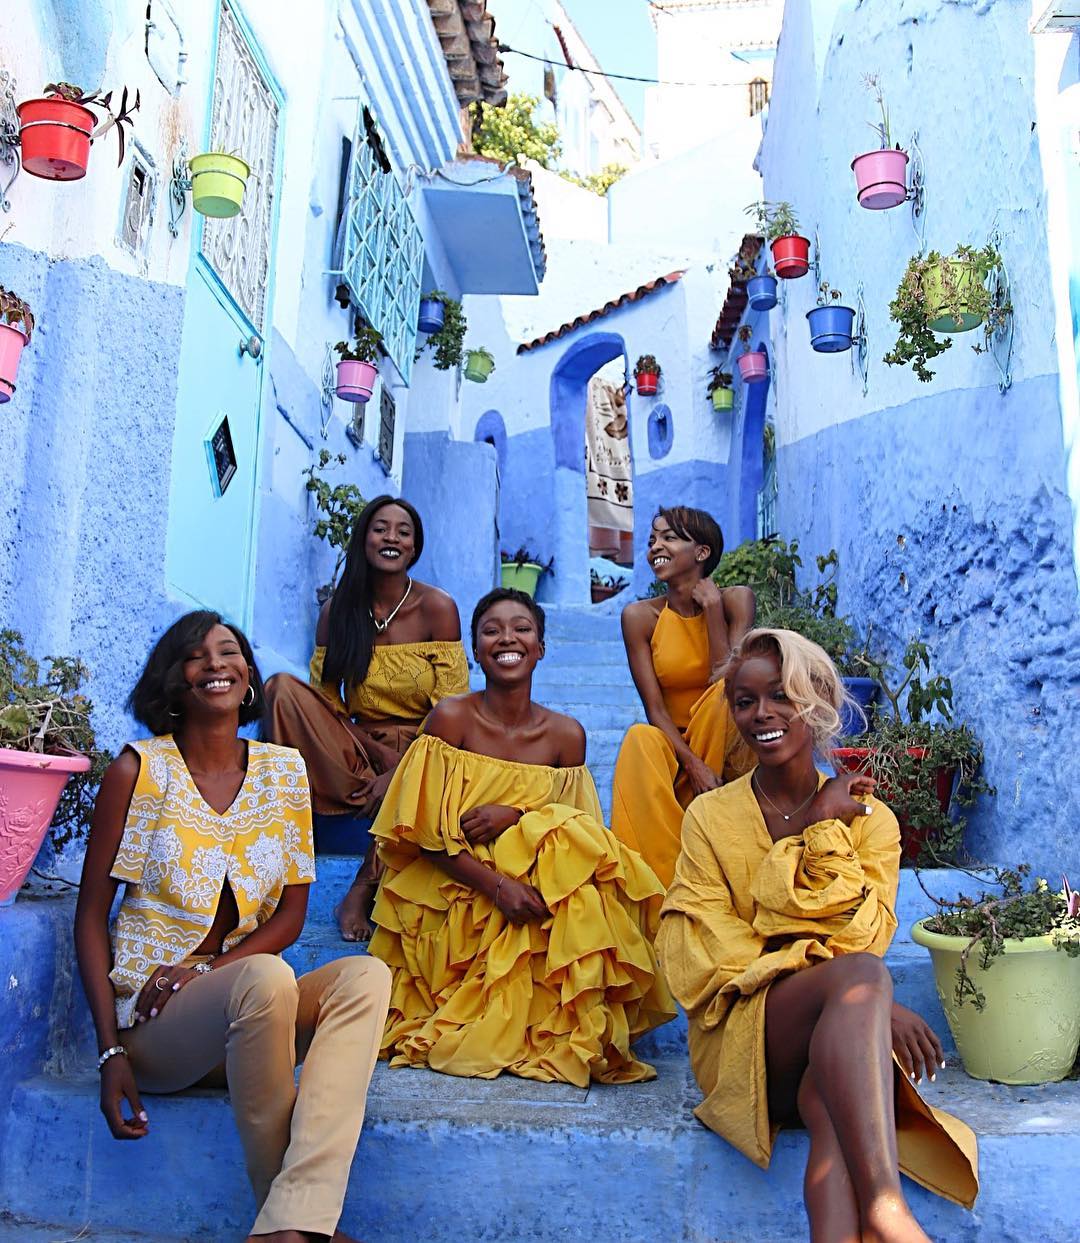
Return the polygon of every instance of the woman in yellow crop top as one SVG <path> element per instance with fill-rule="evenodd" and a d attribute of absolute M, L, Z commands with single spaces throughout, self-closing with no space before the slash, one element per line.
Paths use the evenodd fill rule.
<path fill-rule="evenodd" d="M 181 617 L 156 644 L 127 705 L 155 736 L 131 743 L 109 767 L 101 784 L 86 852 L 75 921 L 77 959 L 98 1038 L 101 1108 L 114 1138 L 136 1140 L 169 1125 L 166 1114 L 152 1124 L 139 1093 L 171 1093 L 216 1077 L 222 1064 L 257 1206 L 249 1242 L 308 1243 L 329 1237 L 343 1243 L 349 1238 L 337 1229 L 388 1004 L 390 974 L 374 959 L 350 955 L 297 978 L 279 955 L 302 931 L 314 869 L 310 800 L 304 762 L 295 750 L 238 737 L 239 727 L 260 718 L 264 691 L 247 637 L 210 611 Z M 112 929 L 110 911 L 120 882 L 126 888 Z M 305 1062 L 299 1088 L 295 1082 L 296 1062 Z"/>
<path fill-rule="evenodd" d="M 468 690 L 468 669 L 461 641 L 459 611 L 446 592 L 411 577 L 408 572 L 423 551 L 424 535 L 420 516 L 409 502 L 382 495 L 366 505 L 351 536 L 341 580 L 319 616 L 308 685 L 285 673 L 267 680 L 267 730 L 273 741 L 299 749 L 307 764 L 316 813 L 375 816 L 396 766 L 432 707 L 446 697 Z M 370 913 L 378 878 L 375 850 L 370 850 L 338 909 L 338 922 L 345 940 L 366 940 L 371 932 Z"/>
<path fill-rule="evenodd" d="M 652 523 L 648 546 L 648 562 L 666 594 L 626 605 L 622 615 L 622 628 L 630 669 L 650 724 L 633 724 L 621 744 L 614 773 L 611 826 L 618 838 L 641 853 L 666 886 L 672 882 L 684 811 L 693 798 L 747 771 L 753 760 L 733 724 L 720 673 L 732 649 L 754 623 L 754 595 L 749 587 L 718 588 L 710 577 L 724 549 L 719 525 L 704 511 L 681 506 L 660 509 Z"/>

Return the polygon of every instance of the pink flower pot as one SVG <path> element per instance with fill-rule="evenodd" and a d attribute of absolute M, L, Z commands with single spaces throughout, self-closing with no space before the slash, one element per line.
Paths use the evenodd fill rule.
<path fill-rule="evenodd" d="M 22 330 L 5 323 L 0 323 L 0 405 L 10 401 L 15 391 L 15 383 L 21 354 L 28 342 L 28 338 Z"/>
<path fill-rule="evenodd" d="M 740 375 L 744 383 L 751 384 L 763 382 L 768 378 L 768 363 L 766 354 L 762 351 L 751 351 L 741 355 L 737 360 Z"/>
<path fill-rule="evenodd" d="M 875 150 L 856 157 L 851 164 L 856 180 L 858 201 L 862 207 L 873 210 L 889 209 L 905 201 L 907 196 L 906 175 L 908 156 L 906 152 L 892 148 Z"/>
<path fill-rule="evenodd" d="M 0 748 L 0 906 L 13 902 L 37 855 L 56 810 L 61 793 L 69 776 L 89 770 L 91 760 L 81 755 L 69 756 L 47 755 Z"/>
<path fill-rule="evenodd" d="M 371 398 L 375 380 L 378 374 L 378 368 L 370 363 L 354 360 L 342 360 L 337 363 L 337 376 L 336 393 L 339 398 L 356 403 L 365 403 Z"/>

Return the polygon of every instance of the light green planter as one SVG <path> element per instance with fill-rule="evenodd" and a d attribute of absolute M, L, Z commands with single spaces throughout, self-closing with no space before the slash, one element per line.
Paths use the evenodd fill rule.
<path fill-rule="evenodd" d="M 731 388 L 718 387 L 712 390 L 712 403 L 714 410 L 718 412 L 731 411 L 734 406 L 734 392 Z"/>
<path fill-rule="evenodd" d="M 527 562 L 520 565 L 514 562 L 503 562 L 501 568 L 501 583 L 504 588 L 516 589 L 523 592 L 531 597 L 535 595 L 537 584 L 543 567 L 537 563 Z"/>
<path fill-rule="evenodd" d="M 239 214 L 242 208 L 243 197 L 250 171 L 249 165 L 238 157 L 218 152 L 210 152 L 191 157 L 189 164 L 192 181 L 193 207 L 202 214 L 214 218 L 229 218 Z"/>
<path fill-rule="evenodd" d="M 973 330 L 983 323 L 983 316 L 966 310 L 966 292 L 979 284 L 978 277 L 969 264 L 953 260 L 943 260 L 923 275 L 923 287 L 928 325 L 933 332 L 951 334 Z M 945 309 L 946 297 L 943 282 L 943 270 L 946 264 L 952 268 L 955 282 L 960 298 L 960 313 L 959 322 L 953 313 Z"/>
<path fill-rule="evenodd" d="M 464 373 L 466 378 L 475 382 L 484 383 L 495 368 L 495 360 L 475 351 L 468 351 Z"/>
<path fill-rule="evenodd" d="M 911 930 L 912 940 L 930 950 L 939 997 L 967 1073 L 975 1078 L 1019 1086 L 1060 1081 L 1072 1070 L 1080 1043 L 1080 960 L 1054 948 L 1052 935 L 1006 940 L 1005 950 L 985 972 L 979 964 L 977 947 L 968 958 L 968 971 L 976 987 L 986 995 L 986 1007 L 979 1012 L 969 1000 L 961 1007 L 955 1002 L 956 971 L 969 938 L 929 932 L 919 920 Z"/>

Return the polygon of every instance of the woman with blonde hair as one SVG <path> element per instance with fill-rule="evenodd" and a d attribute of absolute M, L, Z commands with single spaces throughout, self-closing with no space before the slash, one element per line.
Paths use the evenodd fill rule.
<path fill-rule="evenodd" d="M 931 1190 L 970 1208 L 978 1191 L 975 1137 L 965 1124 L 924 1104 L 912 1085 L 944 1064 L 938 1039 L 919 1016 L 893 1002 L 891 977 L 882 959 L 895 931 L 900 852 L 897 818 L 874 795 L 872 778 L 849 774 L 827 778 L 815 768 L 814 753 L 828 754 L 845 694 L 838 673 L 823 649 L 791 631 L 759 629 L 748 632 L 725 669 L 725 689 L 736 727 L 757 761 L 750 773 L 697 799 L 686 813 L 675 877 L 663 907 L 657 949 L 673 994 L 688 1011 L 692 1068 L 705 1097 L 695 1114 L 761 1167 L 767 1167 L 776 1133 L 783 1124 L 803 1122 L 811 1137 L 804 1190 L 812 1243 L 929 1243 L 903 1198 L 900 1170 Z"/>

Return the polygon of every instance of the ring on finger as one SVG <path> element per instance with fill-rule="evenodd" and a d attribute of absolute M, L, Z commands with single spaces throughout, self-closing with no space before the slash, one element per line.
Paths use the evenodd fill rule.
<path fill-rule="evenodd" d="M 159 976 L 155 983 L 155 989 L 162 990 L 168 988 L 169 984 L 167 977 L 163 976 Z"/>

